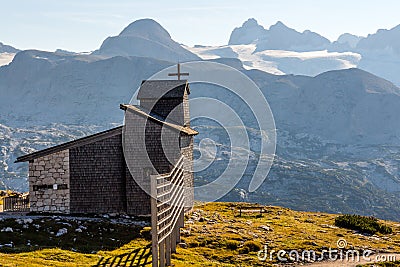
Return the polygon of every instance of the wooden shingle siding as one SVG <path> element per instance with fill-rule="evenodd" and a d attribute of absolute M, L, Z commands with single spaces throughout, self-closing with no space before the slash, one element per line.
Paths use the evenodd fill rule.
<path fill-rule="evenodd" d="M 175 98 L 171 99 L 161 99 L 157 100 L 149 99 L 144 99 L 140 100 L 140 106 L 165 118 L 168 117 L 168 121 L 171 121 L 179 125 L 184 125 L 184 116 L 182 99 Z"/>
<path fill-rule="evenodd" d="M 178 160 L 181 155 L 179 147 L 179 132 L 171 129 L 147 119 L 127 111 L 125 119 L 125 137 L 127 142 L 125 145 L 125 151 L 126 161 L 129 167 L 129 170 L 136 181 L 132 181 L 127 180 L 127 201 L 128 213 L 132 213 L 139 212 L 142 208 L 142 212 L 150 212 L 150 196 L 143 196 L 134 185 L 138 182 L 148 193 L 150 190 L 150 182 L 149 174 L 161 174 L 171 172 L 174 163 Z"/>
<path fill-rule="evenodd" d="M 190 94 L 190 89 L 187 80 L 143 80 L 140 89 L 137 96 L 137 99 L 157 99 L 164 98 L 168 99 L 175 98 L 182 98 L 184 93 Z"/>
<path fill-rule="evenodd" d="M 126 212 L 125 185 L 125 167 L 122 146 L 122 135 L 117 135 L 93 143 L 71 149 L 70 150 L 70 213 L 111 213 Z"/>
<path fill-rule="evenodd" d="M 139 186 L 131 175 L 129 170 L 130 169 L 126 168 L 126 193 L 127 209 L 127 213 L 131 215 L 150 215 L 151 211 L 150 208 L 150 196 Z"/>
<path fill-rule="evenodd" d="M 145 138 L 146 152 L 150 159 L 157 172 L 157 174 L 161 174 L 170 172 L 174 166 L 174 165 L 180 156 L 179 139 L 180 133 L 169 129 L 153 122 L 147 120 L 145 131 L 146 136 Z"/>
<path fill-rule="evenodd" d="M 194 203 L 194 184 L 193 163 L 193 137 L 191 136 L 184 136 L 186 142 L 188 142 L 188 146 L 186 147 L 181 148 L 181 152 L 184 157 L 185 157 L 184 166 L 184 175 L 183 179 L 184 179 L 185 190 L 184 195 L 185 193 L 185 207 L 193 207 Z"/>
<path fill-rule="evenodd" d="M 183 107 L 183 111 L 184 121 L 183 125 L 186 126 L 190 127 L 190 116 L 189 101 L 189 97 L 187 92 L 186 91 L 183 97 L 183 104 L 182 102 Z"/>

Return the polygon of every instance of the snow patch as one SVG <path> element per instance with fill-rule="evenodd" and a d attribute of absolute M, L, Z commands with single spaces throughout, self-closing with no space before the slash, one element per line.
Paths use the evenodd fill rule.
<path fill-rule="evenodd" d="M 370 163 L 366 162 L 358 161 L 360 162 L 355 162 L 355 166 L 356 165 L 360 167 L 365 168 L 369 166 L 369 164 Z"/>
<path fill-rule="evenodd" d="M 15 54 L 16 53 L 0 53 L 0 66 L 9 65 L 7 64 L 11 63 L 14 58 Z"/>
<path fill-rule="evenodd" d="M 201 46 L 189 47 L 185 46 L 185 48 L 205 60 L 224 58 L 236 58 L 243 62 L 244 69 L 256 69 L 277 75 L 292 74 L 312 75 L 313 76 L 329 70 L 355 68 L 361 60 L 361 55 L 353 52 L 328 52 L 327 50 L 304 52 L 300 52 L 281 50 L 268 50 L 256 52 L 256 44 L 239 45 L 211 46 Z M 312 68 L 307 65 L 304 66 L 305 63 L 312 64 Z"/>

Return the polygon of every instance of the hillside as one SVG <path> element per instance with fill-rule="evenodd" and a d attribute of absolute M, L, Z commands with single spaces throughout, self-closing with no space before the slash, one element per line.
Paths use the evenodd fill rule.
<path fill-rule="evenodd" d="M 97 124 L 101 121 L 103 125 L 122 121 L 121 113 L 118 107 L 120 103 L 128 102 L 142 80 L 172 64 L 168 62 L 147 57 L 108 57 L 89 55 L 73 55 L 60 52 L 55 53 L 35 50 L 26 50 L 17 54 L 10 65 L 0 67 L 0 91 L 2 95 L 0 99 L 0 123 L 11 126 L 43 125 L 56 122 L 61 123 L 82 125 Z M 15 102 L 20 106 L 15 108 Z"/>
<path fill-rule="evenodd" d="M 280 207 L 266 206 L 263 215 L 259 216 L 257 212 L 244 214 L 240 216 L 235 208 L 239 203 L 211 203 L 203 205 L 196 206 L 192 212 L 186 216 L 185 227 L 181 230 L 182 242 L 173 258 L 172 263 L 176 266 L 269 266 L 273 263 L 279 263 L 274 256 L 272 261 L 263 262 L 258 260 L 257 255 L 258 247 L 264 244 L 268 244 L 268 249 L 281 250 L 313 250 L 317 253 L 329 248 L 336 249 L 338 239 L 345 239 L 347 243 L 346 249 L 363 250 L 371 250 L 375 253 L 400 253 L 400 224 L 393 222 L 381 222 L 393 229 L 393 234 L 384 234 L 368 235 L 356 231 L 339 228 L 333 225 L 337 215 L 318 213 L 300 212 Z M 127 234 L 119 231 L 128 228 L 111 219 L 103 218 L 103 224 L 95 221 L 101 219 L 87 219 L 55 217 L 47 219 L 37 218 L 21 220 L 11 219 L 0 219 L 0 226 L 2 233 L 0 265 L 7 266 L 84 266 L 94 265 L 102 257 L 111 257 L 128 252 L 135 248 L 143 247 L 150 242 L 148 233 L 149 229 L 143 224 L 132 227 Z M 25 236 L 29 235 L 28 245 L 18 243 L 19 236 Z M 12 241 L 15 245 L 11 248 L 5 245 L 4 240 Z M 103 237 L 95 241 L 93 237 L 94 232 Z M 3 230 L 10 226 L 13 231 Z M 85 243 L 87 238 L 94 241 Z M 100 248 L 108 242 L 108 247 Z M 241 204 L 249 207 L 250 204 Z"/>

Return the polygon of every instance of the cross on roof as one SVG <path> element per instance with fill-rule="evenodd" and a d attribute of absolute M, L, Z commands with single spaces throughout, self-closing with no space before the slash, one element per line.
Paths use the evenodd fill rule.
<path fill-rule="evenodd" d="M 168 76 L 177 76 L 178 78 L 179 81 L 181 77 L 182 76 L 189 76 L 189 73 L 182 73 L 180 70 L 180 63 L 178 63 L 177 66 L 177 73 L 169 73 Z"/>

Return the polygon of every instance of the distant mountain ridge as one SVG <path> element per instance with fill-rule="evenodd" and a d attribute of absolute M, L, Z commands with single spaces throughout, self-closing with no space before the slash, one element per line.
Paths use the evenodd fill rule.
<path fill-rule="evenodd" d="M 239 27 L 235 28 L 230 35 L 228 45 L 209 47 L 196 46 L 191 48 L 187 48 L 204 59 L 231 57 L 241 59 L 246 69 L 258 69 L 276 74 L 294 74 L 314 76 L 330 70 L 347 69 L 356 67 L 367 71 L 400 85 L 400 42 L 400 25 L 388 30 L 378 30 L 375 34 L 371 34 L 366 37 L 358 36 L 349 33 L 345 33 L 339 36 L 338 40 L 332 42 L 320 34 L 307 30 L 300 32 L 286 26 L 283 22 L 279 21 L 267 29 L 258 23 L 256 19 L 250 18 Z"/>
<path fill-rule="evenodd" d="M 230 37 L 228 45 L 257 43 L 257 47 L 256 51 L 273 50 L 282 50 L 303 51 L 324 50 L 330 45 L 330 41 L 324 37 L 314 32 L 307 30 L 302 33 L 288 27 L 280 21 L 273 25 L 267 30 L 262 27 L 255 19 L 249 19 L 240 27 L 234 29 Z"/>
<path fill-rule="evenodd" d="M 367 37 L 360 40 L 356 47 L 357 51 L 374 51 L 380 53 L 384 53 L 395 54 L 400 56 L 400 25 L 399 25 L 389 30 L 383 29 L 378 30 L 375 34 L 369 34 Z"/>
<path fill-rule="evenodd" d="M 345 51 L 360 52 L 365 51 L 386 52 L 400 54 L 400 24 L 390 29 L 379 29 L 375 34 L 370 34 L 366 37 L 358 36 L 348 33 L 341 34 L 336 41 L 332 42 L 323 36 L 310 30 L 306 30 L 301 33 L 292 28 L 288 27 L 284 23 L 280 21 L 266 29 L 258 23 L 256 19 L 250 18 L 239 27 L 235 28 L 232 32 L 229 39 L 228 45 L 244 45 L 253 43 L 257 44 L 257 51 L 272 50 L 283 50 L 304 52 L 305 51 L 314 51 L 327 49 L 331 51 L 336 51 L 340 52 Z"/>
<path fill-rule="evenodd" d="M 20 50 L 17 49 L 9 45 L 6 45 L 1 42 L 0 43 L 0 53 L 16 53 L 20 51 Z"/>

